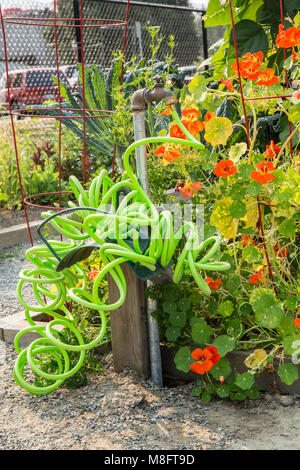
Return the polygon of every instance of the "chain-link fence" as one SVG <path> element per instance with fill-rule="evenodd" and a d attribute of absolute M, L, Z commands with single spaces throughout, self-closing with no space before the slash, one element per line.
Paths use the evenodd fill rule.
<path fill-rule="evenodd" d="M 84 0 L 82 12 L 79 8 L 79 0 L 36 0 L 33 4 L 32 0 L 1 0 L 2 13 L 4 17 L 9 69 L 13 70 L 34 67 L 56 67 L 55 44 L 55 23 L 59 55 L 59 61 L 62 66 L 75 64 L 84 55 L 84 64 L 98 64 L 105 68 L 111 64 L 113 50 L 122 50 L 127 6 L 127 0 Z M 179 66 L 191 65 L 203 58 L 207 57 L 209 46 L 221 37 L 221 28 L 211 28 L 206 31 L 203 27 L 203 11 L 194 9 L 188 6 L 188 1 L 154 1 L 152 2 L 130 1 L 125 52 L 127 61 L 133 56 L 151 58 L 151 42 L 147 26 L 160 27 L 160 33 L 164 38 L 156 57 L 163 61 L 170 51 L 168 45 L 170 35 L 174 36 L 175 43 L 174 60 Z M 0 74 L 5 71 L 3 39 L 0 35 Z M 79 28 L 76 28 L 76 19 L 79 26 L 81 13 L 84 19 L 83 37 L 81 39 Z M 56 7 L 56 18 L 63 21 L 54 22 L 54 3 Z M 106 20 L 100 24 L 99 19 Z M 83 51 L 80 50 L 83 43 Z"/>

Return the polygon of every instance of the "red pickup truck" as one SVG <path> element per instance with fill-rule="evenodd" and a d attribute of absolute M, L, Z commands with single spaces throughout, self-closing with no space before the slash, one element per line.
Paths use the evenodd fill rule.
<path fill-rule="evenodd" d="M 57 77 L 57 73 L 56 69 L 46 68 L 40 69 L 35 69 L 9 71 L 10 97 L 13 110 L 24 109 L 31 105 L 38 105 L 50 99 L 58 100 L 58 88 L 52 79 L 52 77 Z M 5 110 L 9 110 L 9 101 L 6 74 L 3 74 L 0 80 L 0 106 L 5 108 Z M 60 81 L 66 83 L 70 88 L 70 84 L 66 75 L 64 72 L 60 71 L 59 75 Z"/>

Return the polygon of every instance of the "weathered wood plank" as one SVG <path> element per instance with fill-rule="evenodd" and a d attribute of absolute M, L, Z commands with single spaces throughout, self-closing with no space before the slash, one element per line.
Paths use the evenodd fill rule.
<path fill-rule="evenodd" d="M 144 293 L 145 283 L 137 278 L 133 272 L 127 264 L 123 264 L 122 267 L 127 283 L 127 295 L 124 304 L 118 309 L 111 312 L 111 324 L 112 348 L 114 364 L 114 368 L 116 372 L 122 371 L 125 367 L 129 367 L 137 371 L 139 375 L 146 378 L 149 377 L 150 369 L 147 322 L 146 317 L 146 303 Z M 115 302 L 119 297 L 119 292 L 111 276 L 109 276 L 109 295 L 110 303 Z"/>

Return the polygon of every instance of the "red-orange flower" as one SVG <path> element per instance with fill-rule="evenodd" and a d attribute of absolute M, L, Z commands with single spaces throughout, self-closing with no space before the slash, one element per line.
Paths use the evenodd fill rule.
<path fill-rule="evenodd" d="M 265 158 L 273 158 L 277 155 L 275 154 L 280 152 L 280 147 L 277 145 L 275 145 L 273 140 L 272 139 L 270 145 L 268 145 L 266 146 L 266 150 L 263 155 L 264 155 Z"/>
<path fill-rule="evenodd" d="M 275 175 L 274 175 L 269 171 L 274 171 L 275 169 L 272 162 L 271 162 L 264 160 L 257 164 L 256 167 L 259 171 L 252 171 L 250 177 L 256 181 L 262 184 L 264 184 L 275 179 Z"/>
<path fill-rule="evenodd" d="M 300 328 L 300 318 L 295 318 L 294 321 L 294 325 L 298 328 Z"/>
<path fill-rule="evenodd" d="M 297 99 L 300 100 L 300 88 L 295 92 L 294 92 L 292 96 Z"/>
<path fill-rule="evenodd" d="M 168 115 L 172 115 L 171 107 L 169 106 L 167 106 L 167 107 L 163 112 L 158 114 L 158 116 Z"/>
<path fill-rule="evenodd" d="M 255 244 L 253 240 L 251 240 L 251 236 L 249 235 L 242 235 L 241 237 L 243 241 L 241 242 L 241 246 L 243 247 L 248 246 L 251 242 L 251 244 Z"/>
<path fill-rule="evenodd" d="M 230 77 L 230 78 L 226 80 L 223 78 L 221 78 L 221 83 L 224 84 L 228 91 L 230 92 L 234 90 L 232 83 L 233 81 L 233 77 Z"/>
<path fill-rule="evenodd" d="M 265 279 L 264 268 L 262 268 L 258 270 L 256 274 L 252 274 L 250 280 L 247 282 L 250 284 L 254 284 L 260 282 L 264 282 Z"/>
<path fill-rule="evenodd" d="M 191 109 L 186 109 L 182 110 L 182 116 L 183 116 L 189 119 L 197 119 L 201 115 L 199 111 L 198 110 L 194 108 L 189 108 Z"/>
<path fill-rule="evenodd" d="M 163 145 L 159 147 L 154 151 L 154 155 L 159 156 L 163 156 L 166 150 L 166 147 Z"/>
<path fill-rule="evenodd" d="M 88 274 L 88 278 L 92 280 L 93 280 L 98 276 L 99 272 L 95 266 L 93 266 L 91 271 Z"/>
<path fill-rule="evenodd" d="M 277 256 L 282 258 L 286 258 L 288 254 L 288 248 L 283 248 L 279 245 L 278 241 L 274 247 L 274 251 Z"/>
<path fill-rule="evenodd" d="M 298 45 L 300 41 L 300 28 L 292 27 L 284 31 L 284 25 L 280 24 L 279 27 L 279 32 L 276 39 L 276 45 L 279 47 L 284 48 L 288 48 L 293 47 Z"/>
<path fill-rule="evenodd" d="M 197 361 L 190 365 L 190 369 L 195 372 L 201 375 L 205 374 L 207 372 L 217 363 L 221 356 L 217 352 L 217 348 L 213 347 L 208 347 L 203 350 L 199 348 L 195 349 L 190 355 Z"/>
<path fill-rule="evenodd" d="M 170 149 L 166 151 L 163 157 L 165 161 L 166 160 L 169 163 L 176 159 L 180 158 L 181 155 L 179 150 L 177 149 Z"/>
<path fill-rule="evenodd" d="M 170 132 L 170 136 L 173 137 L 182 139 L 186 139 L 186 137 L 182 130 L 180 128 L 177 124 L 175 124 L 171 127 Z"/>
<path fill-rule="evenodd" d="M 194 195 L 194 191 L 196 191 L 196 192 L 200 190 L 202 185 L 201 182 L 192 182 L 190 183 L 185 183 L 179 190 L 184 196 L 187 199 L 192 196 Z"/>
<path fill-rule="evenodd" d="M 215 113 L 213 112 L 207 112 L 205 115 L 205 121 L 207 122 L 215 116 Z"/>
<path fill-rule="evenodd" d="M 266 69 L 260 72 L 258 72 L 259 80 L 255 83 L 258 85 L 260 85 L 269 86 L 279 82 L 279 77 L 274 75 L 275 71 L 271 68 L 266 68 Z"/>
<path fill-rule="evenodd" d="M 237 172 L 237 168 L 235 167 L 233 162 L 230 160 L 222 160 L 218 162 L 214 170 L 214 174 L 217 176 L 222 177 L 228 177 L 235 174 Z"/>
<path fill-rule="evenodd" d="M 205 279 L 205 281 L 208 285 L 211 290 L 217 290 L 220 285 L 222 285 L 222 281 L 218 279 L 216 280 L 210 277 L 209 277 Z"/>
<path fill-rule="evenodd" d="M 186 128 L 192 135 L 196 135 L 204 129 L 204 123 L 198 120 L 187 119 L 183 119 L 182 122 L 182 123 Z"/>
<path fill-rule="evenodd" d="M 257 80 L 259 74 L 258 70 L 260 69 L 263 59 L 263 53 L 261 51 L 253 54 L 249 53 L 244 54 L 241 61 L 239 61 L 239 67 L 241 76 L 250 80 Z M 233 71 L 237 73 L 237 62 L 234 62 L 231 67 Z"/>

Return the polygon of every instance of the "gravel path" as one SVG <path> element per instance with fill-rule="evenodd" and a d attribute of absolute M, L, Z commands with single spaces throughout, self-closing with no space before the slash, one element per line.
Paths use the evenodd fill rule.
<path fill-rule="evenodd" d="M 262 394 L 258 400 L 235 403 L 226 400 L 204 403 L 191 396 L 191 384 L 174 388 L 159 389 L 149 381 L 142 380 L 132 371 L 126 370 L 121 374 L 114 373 L 111 353 L 101 358 L 105 371 L 103 375 L 90 375 L 87 386 L 71 390 L 62 388 L 48 396 L 32 396 L 15 384 L 12 373 L 16 354 L 13 347 L 0 341 L 0 450 L 37 449 L 49 449 L 160 450 L 191 450 L 236 449 L 300 450 L 300 397 L 275 394 Z M 19 270 L 27 264 L 24 254 L 27 244 L 16 248 L 2 251 L 0 259 L 0 316 L 6 316 L 21 310 L 15 294 Z"/>

